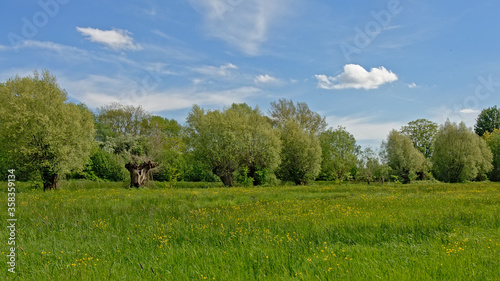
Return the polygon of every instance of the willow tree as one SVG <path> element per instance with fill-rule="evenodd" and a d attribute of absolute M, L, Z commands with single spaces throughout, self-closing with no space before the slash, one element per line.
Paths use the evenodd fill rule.
<path fill-rule="evenodd" d="M 88 161 L 89 155 L 94 142 L 95 128 L 92 114 L 84 105 L 78 105 L 68 102 L 66 92 L 58 85 L 55 77 L 45 70 L 40 75 L 35 69 L 33 76 L 21 77 L 17 76 L 6 81 L 0 89 L 0 122 L 2 126 L 0 133 L 0 146 L 12 168 L 38 172 L 42 178 L 44 190 L 56 188 L 59 175 L 72 171 L 81 170 Z"/>
<path fill-rule="evenodd" d="M 264 117 L 258 109 L 253 109 L 245 104 L 234 104 L 229 108 L 221 110 L 206 111 L 195 105 L 187 118 L 189 141 L 196 158 L 201 162 L 209 166 L 213 173 L 219 177 L 225 186 L 234 186 L 233 173 L 240 168 L 244 167 L 248 168 L 249 176 L 258 169 L 267 169 L 273 173 L 279 163 L 280 139 L 268 119 Z"/>
<path fill-rule="evenodd" d="M 277 171 L 277 177 L 284 181 L 292 181 L 298 185 L 305 184 L 309 181 L 313 180 L 319 175 L 321 168 L 321 159 L 322 153 L 319 139 L 319 135 L 324 131 L 327 125 L 324 117 L 309 109 L 308 104 L 301 102 L 295 103 L 291 100 L 281 99 L 277 102 L 272 102 L 269 114 L 273 123 L 274 127 L 280 131 L 280 137 L 282 141 L 281 160 L 281 164 Z"/>
<path fill-rule="evenodd" d="M 424 156 L 413 144 L 409 137 L 393 129 L 389 134 L 386 141 L 382 141 L 382 147 L 381 155 L 384 161 L 391 169 L 395 174 L 395 176 L 400 177 L 403 181 L 403 183 L 409 183 L 413 180 L 416 179 L 419 173 L 426 173 L 426 160 Z"/>
<path fill-rule="evenodd" d="M 441 126 L 436 137 L 434 153 L 432 157 L 433 163 L 433 169 L 435 177 L 439 180 L 447 182 L 460 182 L 485 178 L 487 173 L 492 170 L 493 155 L 485 140 L 481 138 L 476 134 L 462 122 L 459 124 L 448 122 Z"/>

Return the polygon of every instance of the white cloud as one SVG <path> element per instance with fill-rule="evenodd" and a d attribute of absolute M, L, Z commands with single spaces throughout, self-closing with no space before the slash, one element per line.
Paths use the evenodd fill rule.
<path fill-rule="evenodd" d="M 318 87 L 324 89 L 348 89 L 352 88 L 357 89 L 375 89 L 384 84 L 397 81 L 398 77 L 391 71 L 386 69 L 385 67 L 373 68 L 369 71 L 365 70 L 362 66 L 354 64 L 348 64 L 344 66 L 344 72 L 334 77 L 329 77 L 325 75 L 314 75 L 318 81 Z"/>
<path fill-rule="evenodd" d="M 115 50 L 121 50 L 119 49 L 130 50 L 139 50 L 143 48 L 139 45 L 135 44 L 130 32 L 126 30 L 118 29 L 107 30 L 103 30 L 87 27 L 88 28 L 76 27 L 76 28 L 82 35 L 87 36 L 87 40 L 105 45 Z"/>
<path fill-rule="evenodd" d="M 234 1 L 220 0 L 189 0 L 193 8 L 200 13 L 205 22 L 205 28 L 210 36 L 218 38 L 235 46 L 248 55 L 256 55 L 259 53 L 261 44 L 268 40 L 271 26 L 278 21 L 293 7 L 293 3 L 298 0 L 238 0 Z"/>
<path fill-rule="evenodd" d="M 417 88 L 418 86 L 413 82 L 407 85 L 409 86 L 407 87 L 412 88 Z"/>
<path fill-rule="evenodd" d="M 255 84 L 265 84 L 276 83 L 280 81 L 278 79 L 274 77 L 269 75 L 270 74 L 266 74 L 264 75 L 260 75 L 256 76 L 254 80 Z"/>
<path fill-rule="evenodd" d="M 476 109 L 473 109 L 468 108 L 460 110 L 460 113 L 465 114 L 476 114 L 476 115 L 480 113 L 480 111 Z"/>
<path fill-rule="evenodd" d="M 226 77 L 230 76 L 233 72 L 233 70 L 235 70 L 239 68 L 235 65 L 231 63 L 227 63 L 227 64 L 219 66 L 220 67 L 210 66 L 205 66 L 194 68 L 193 70 L 201 74 L 207 75 L 210 76 L 217 76 Z"/>

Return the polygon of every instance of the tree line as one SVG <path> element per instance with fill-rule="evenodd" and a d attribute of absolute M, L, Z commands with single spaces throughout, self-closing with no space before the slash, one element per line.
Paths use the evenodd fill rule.
<path fill-rule="evenodd" d="M 34 71 L 33 76 L 12 78 L 0 84 L 0 122 L 2 126 L 0 133 L 0 175 L 6 173 L 7 169 L 16 169 L 19 180 L 31 180 L 43 183 L 44 189 L 56 188 L 59 178 L 82 178 L 92 180 L 123 181 L 129 177 L 126 165 L 131 166 L 152 161 L 151 178 L 160 181 L 220 181 L 226 186 L 276 184 L 280 182 L 291 182 L 300 185 L 316 180 L 336 180 L 339 184 L 347 180 L 371 182 L 399 181 L 405 183 L 417 180 L 435 179 L 446 182 L 500 180 L 500 111 L 496 106 L 484 109 L 478 117 L 474 130 L 462 123 L 458 124 L 448 121 L 440 126 L 426 119 L 418 119 L 397 130 L 391 131 L 377 152 L 370 148 L 362 150 L 353 136 L 344 127 L 328 128 L 325 118 L 310 109 L 306 103 L 283 99 L 273 102 L 267 114 L 246 104 L 236 104 L 217 110 L 206 110 L 194 104 L 183 126 L 174 120 L 151 114 L 139 107 L 114 103 L 100 107 L 94 112 L 82 104 L 68 103 L 66 92 L 57 84 L 56 78 L 47 71 L 40 73 Z"/>

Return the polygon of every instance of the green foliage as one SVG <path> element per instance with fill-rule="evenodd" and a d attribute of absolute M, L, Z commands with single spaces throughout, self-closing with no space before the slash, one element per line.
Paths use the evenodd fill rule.
<path fill-rule="evenodd" d="M 6 153 L 6 159 L 13 168 L 40 173 L 44 184 L 44 188 L 52 188 L 56 187 L 58 176 L 73 171 L 82 170 L 87 162 L 92 148 L 95 144 L 94 139 L 95 132 L 92 113 L 84 106 L 68 103 L 66 92 L 59 87 L 54 76 L 47 71 L 40 73 L 35 70 L 32 77 L 17 77 L 7 80 L 4 87 L 0 87 L 0 122 L 3 128 L 0 132 L 0 149 Z"/>
<path fill-rule="evenodd" d="M 373 150 L 370 147 L 366 148 L 360 153 L 358 178 L 363 181 L 365 181 L 369 184 L 372 182 L 379 180 L 380 182 L 384 183 L 387 178 L 389 177 L 388 172 L 389 171 L 388 166 L 381 164 L 378 158 Z"/>
<path fill-rule="evenodd" d="M 417 148 L 427 158 L 431 158 L 433 151 L 433 147 L 435 139 L 438 129 L 438 125 L 431 121 L 424 119 L 417 119 L 417 120 L 409 122 L 408 125 L 401 127 L 401 133 L 408 136 L 412 142 L 415 148 Z"/>
<path fill-rule="evenodd" d="M 100 148 L 99 147 L 91 156 L 91 170 L 94 175 L 101 179 L 115 181 L 124 181 L 127 175 L 127 171 L 124 167 L 125 161 L 117 155 L 107 152 Z"/>
<path fill-rule="evenodd" d="M 99 107 L 97 115 L 97 123 L 101 124 L 104 129 L 111 131 L 114 135 L 127 134 L 135 136 L 138 135 L 147 135 L 149 131 L 148 128 L 148 119 L 150 118 L 150 114 L 146 113 L 140 106 L 136 107 L 131 105 L 123 105 L 115 102 L 105 106 Z"/>
<path fill-rule="evenodd" d="M 475 133 L 480 136 L 481 136 L 486 132 L 493 132 L 494 129 L 500 129 L 500 109 L 498 109 L 496 105 L 492 107 L 488 108 L 482 110 L 477 119 L 475 127 Z"/>
<path fill-rule="evenodd" d="M 198 106 L 194 106 L 187 119 L 188 127 L 187 131 L 189 140 L 196 159 L 207 164 L 214 174 L 218 176 L 226 186 L 234 185 L 233 173 L 241 167 L 248 167 L 248 177 L 254 178 L 258 167 L 273 170 L 278 166 L 279 162 L 280 141 L 276 131 L 272 127 L 268 119 L 264 117 L 258 109 L 253 109 L 245 104 L 234 104 L 222 111 L 216 110 L 206 112 Z"/>
<path fill-rule="evenodd" d="M 324 117 L 322 117 L 317 113 L 310 110 L 308 106 L 305 102 L 299 102 L 296 104 L 291 100 L 281 99 L 277 102 L 272 102 L 270 111 L 269 109 L 269 114 L 275 127 L 282 127 L 286 124 L 287 120 L 292 119 L 299 123 L 300 127 L 305 130 L 314 134 L 318 134 L 322 132 L 326 129 L 327 125 Z"/>
<path fill-rule="evenodd" d="M 440 129 L 436 137 L 435 146 L 435 151 L 432 157 L 433 163 L 433 171 L 436 179 L 446 182 L 460 182 L 478 179 L 483 179 L 486 174 L 492 169 L 492 164 L 493 156 L 485 141 L 475 134 L 462 122 L 458 124 L 447 121 Z"/>
<path fill-rule="evenodd" d="M 489 179 L 493 181 L 500 181 L 500 130 L 498 129 L 494 129 L 493 132 L 485 132 L 483 136 L 483 138 L 486 142 L 492 153 L 493 159 L 493 168 L 489 174 Z"/>
<path fill-rule="evenodd" d="M 320 133 L 324 131 L 327 125 L 324 117 L 322 117 L 317 113 L 310 110 L 306 103 L 300 103 L 295 104 L 292 100 L 281 99 L 277 102 L 272 102 L 269 112 L 274 127 L 280 130 L 280 137 L 283 145 L 281 152 L 281 164 L 275 175 L 282 181 L 291 181 L 297 184 L 304 184 L 317 178 L 321 170 L 321 147 L 318 137 Z"/>
<path fill-rule="evenodd" d="M 322 154 L 319 140 L 313 133 L 303 129 L 299 123 L 289 118 L 281 128 L 281 135 L 282 145 L 281 156 L 282 162 L 276 173 L 277 177 L 283 181 L 291 181 L 298 185 L 303 185 L 315 179 L 319 174 L 321 170 L 321 156 Z"/>
<path fill-rule="evenodd" d="M 418 173 L 424 173 L 426 166 L 426 160 L 423 154 L 413 146 L 413 144 L 408 136 L 402 134 L 395 130 L 392 130 L 389 134 L 387 140 L 382 143 L 382 150 L 381 155 L 386 164 L 390 167 L 394 175 L 402 179 L 403 183 L 408 183 L 417 178 Z"/>
<path fill-rule="evenodd" d="M 350 171 L 357 164 L 357 156 L 360 151 L 360 146 L 357 145 L 353 135 L 346 131 L 344 127 L 339 126 L 336 130 L 330 129 L 321 133 L 319 138 L 322 151 L 321 174 L 326 175 L 328 180 L 337 179 L 340 185 L 343 180 L 348 178 Z"/>

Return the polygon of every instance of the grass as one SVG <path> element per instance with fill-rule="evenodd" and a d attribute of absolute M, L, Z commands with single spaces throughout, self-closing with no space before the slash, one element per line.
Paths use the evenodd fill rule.
<path fill-rule="evenodd" d="M 16 274 L 7 272 L 7 265 L 0 275 L 12 280 L 308 280 L 500 280 L 500 183 L 477 183 L 457 184 L 423 183 L 411 185 L 389 185 L 325 184 L 301 187 L 224 188 L 201 185 L 199 189 L 188 184 L 168 188 L 126 189 L 119 183 L 101 183 L 78 182 L 64 184 L 60 190 L 48 192 L 30 189 L 22 184 L 18 188 L 16 213 L 18 221 Z M 7 241 L 8 232 L 2 231 L 0 241 Z M 6 256 L 9 245 L 2 248 L 2 254 Z M 6 211 L 1 213 L 3 222 L 7 220 Z"/>

